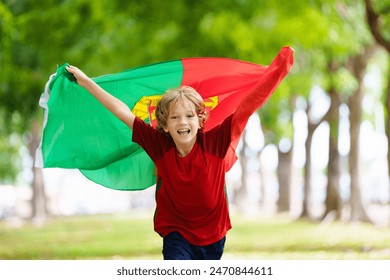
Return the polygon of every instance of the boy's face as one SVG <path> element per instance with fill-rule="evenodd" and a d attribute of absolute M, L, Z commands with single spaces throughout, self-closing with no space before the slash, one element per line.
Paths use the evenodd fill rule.
<path fill-rule="evenodd" d="M 195 110 L 195 107 L 192 103 L 179 100 L 176 104 L 171 104 L 167 121 L 167 125 L 164 129 L 164 131 L 169 133 L 173 139 L 178 150 L 180 152 L 181 149 L 187 150 L 191 150 L 196 140 L 196 137 L 199 127 L 200 129 L 199 120 Z"/>

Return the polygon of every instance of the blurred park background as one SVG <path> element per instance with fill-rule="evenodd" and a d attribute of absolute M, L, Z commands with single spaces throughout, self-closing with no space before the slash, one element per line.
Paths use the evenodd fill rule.
<path fill-rule="evenodd" d="M 239 160 L 227 175 L 227 189 L 231 206 L 233 228 L 229 234 L 225 258 L 323 259 L 390 259 L 390 167 L 389 163 L 390 99 L 390 0 L 269 0 L 181 0 L 162 1 L 76 0 L 0 0 L 0 259 L 161 259 L 161 239 L 153 230 L 154 188 L 137 192 L 114 191 L 92 183 L 75 170 L 33 168 L 35 152 L 40 140 L 42 127 L 42 111 L 38 106 L 38 100 L 50 75 L 55 72 L 57 66 L 67 62 L 80 67 L 91 76 L 98 76 L 152 63 L 184 57 L 228 57 L 268 65 L 282 47 L 288 45 L 295 49 L 295 64 L 290 73 L 267 103 L 250 120 L 238 148 Z"/>

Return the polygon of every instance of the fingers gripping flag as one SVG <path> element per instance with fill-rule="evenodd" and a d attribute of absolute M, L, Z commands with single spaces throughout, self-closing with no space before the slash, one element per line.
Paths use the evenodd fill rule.
<path fill-rule="evenodd" d="M 78 85 L 71 74 L 66 71 L 65 65 L 61 65 L 50 78 L 40 99 L 40 105 L 44 110 L 43 134 L 36 156 L 36 166 L 44 168 L 53 167 L 79 169 L 84 176 L 97 183 L 106 187 L 119 190 L 142 190 L 155 184 L 155 166 L 146 153 L 137 144 L 132 142 L 132 131 L 83 88 Z M 166 90 L 184 85 L 192 86 L 200 93 L 210 114 L 204 130 L 208 130 L 219 124 L 227 117 L 236 111 L 238 106 L 245 106 L 245 98 L 256 89 L 259 96 L 256 100 L 256 109 L 260 108 L 288 73 L 293 63 L 293 49 L 284 46 L 269 66 L 265 66 L 228 58 L 186 58 L 144 66 L 113 74 L 92 78 L 96 83 L 128 105 L 135 115 L 154 126 L 156 125 L 154 110 L 158 101 Z M 247 120 L 234 129 L 231 147 L 226 158 L 227 170 L 232 166 L 236 159 L 235 150 Z"/>

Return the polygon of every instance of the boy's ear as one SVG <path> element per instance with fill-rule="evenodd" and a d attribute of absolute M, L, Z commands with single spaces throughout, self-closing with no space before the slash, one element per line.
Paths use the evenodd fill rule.
<path fill-rule="evenodd" d="M 168 133 L 169 132 L 167 127 L 162 128 L 164 129 L 164 132 Z"/>

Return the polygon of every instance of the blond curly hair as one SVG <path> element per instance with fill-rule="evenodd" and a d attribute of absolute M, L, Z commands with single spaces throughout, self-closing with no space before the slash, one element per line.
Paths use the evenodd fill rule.
<path fill-rule="evenodd" d="M 167 90 L 157 104 L 155 113 L 157 121 L 157 130 L 164 131 L 164 129 L 167 125 L 167 120 L 169 115 L 170 109 L 172 104 L 176 104 L 179 100 L 182 101 L 191 103 L 194 105 L 196 113 L 199 119 L 200 130 L 203 130 L 208 115 L 206 109 L 203 99 L 199 93 L 193 88 L 189 86 L 180 86 L 182 87 Z"/>

